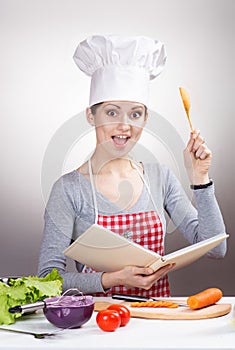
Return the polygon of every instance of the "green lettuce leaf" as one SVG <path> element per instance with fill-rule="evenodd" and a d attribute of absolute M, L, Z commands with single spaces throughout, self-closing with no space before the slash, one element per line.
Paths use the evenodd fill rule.
<path fill-rule="evenodd" d="M 48 275 L 42 278 L 34 276 L 24 277 L 10 280 L 9 285 L 0 282 L 0 324 L 9 324 L 14 323 L 17 318 L 21 316 L 21 314 L 13 314 L 9 313 L 8 309 L 17 305 L 21 305 L 35 302 L 44 300 L 45 298 L 54 296 L 61 295 L 63 279 L 59 274 L 57 270 L 53 269 Z"/>

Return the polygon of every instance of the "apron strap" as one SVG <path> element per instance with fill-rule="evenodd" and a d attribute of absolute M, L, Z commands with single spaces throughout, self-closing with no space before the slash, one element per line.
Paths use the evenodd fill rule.
<path fill-rule="evenodd" d="M 144 177 L 142 173 L 139 169 L 138 167 L 133 160 L 130 159 L 131 165 L 132 163 L 133 168 L 135 168 L 141 178 L 143 182 L 146 187 L 150 197 L 153 205 L 156 212 L 157 213 L 158 213 L 158 209 L 154 199 L 151 192 L 149 184 L 147 182 Z"/>
<path fill-rule="evenodd" d="M 96 196 L 95 192 L 95 188 L 92 169 L 91 163 L 91 159 L 89 157 L 88 162 L 88 166 L 90 179 L 92 192 L 94 208 L 95 212 L 95 224 L 97 224 L 98 220 L 98 208 Z"/>

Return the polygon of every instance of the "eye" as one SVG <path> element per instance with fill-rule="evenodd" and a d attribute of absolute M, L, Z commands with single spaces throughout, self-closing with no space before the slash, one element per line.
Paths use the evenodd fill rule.
<path fill-rule="evenodd" d="M 114 110 L 108 110 L 107 113 L 108 116 L 115 117 L 117 116 L 117 112 Z"/>
<path fill-rule="evenodd" d="M 142 112 L 138 111 L 136 111 L 132 113 L 131 116 L 132 119 L 137 119 L 141 117 L 142 116 Z"/>

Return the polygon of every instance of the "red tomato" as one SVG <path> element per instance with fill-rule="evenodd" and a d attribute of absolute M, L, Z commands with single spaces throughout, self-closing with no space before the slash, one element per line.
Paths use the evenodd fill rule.
<path fill-rule="evenodd" d="M 114 310 L 118 312 L 121 318 L 121 325 L 119 326 L 125 326 L 130 320 L 130 311 L 126 306 L 119 304 L 112 304 L 106 309 L 109 310 Z"/>
<path fill-rule="evenodd" d="M 118 312 L 114 310 L 106 310 L 108 309 L 100 311 L 99 311 L 96 317 L 96 321 L 98 325 L 102 330 L 110 332 L 115 331 L 121 324 L 121 318 Z"/>

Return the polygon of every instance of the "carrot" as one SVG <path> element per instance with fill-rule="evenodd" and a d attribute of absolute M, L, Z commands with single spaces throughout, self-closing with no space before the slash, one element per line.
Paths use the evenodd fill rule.
<path fill-rule="evenodd" d="M 212 305 L 219 301 L 222 297 L 223 294 L 221 290 L 217 288 L 211 288 L 198 292 L 200 293 L 188 297 L 187 302 L 188 306 L 192 309 L 199 309 L 207 306 Z"/>
<path fill-rule="evenodd" d="M 168 308 L 177 308 L 178 306 L 178 305 L 172 302 L 168 301 L 146 301 L 144 302 L 135 302 L 131 303 L 130 307 L 144 307 L 159 308 L 163 307 Z"/>

